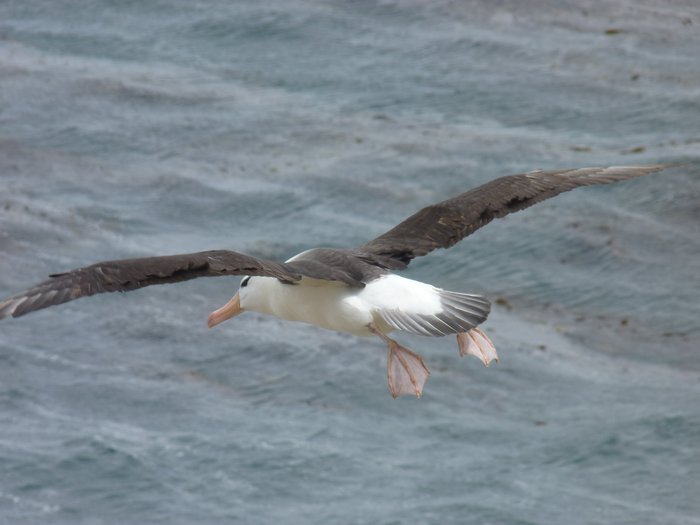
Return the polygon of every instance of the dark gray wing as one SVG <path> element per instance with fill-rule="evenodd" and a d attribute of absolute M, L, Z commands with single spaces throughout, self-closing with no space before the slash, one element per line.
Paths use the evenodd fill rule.
<path fill-rule="evenodd" d="M 291 283 L 300 281 L 302 275 L 284 264 L 257 258 L 233 251 L 219 250 L 177 255 L 107 261 L 63 273 L 51 275 L 49 279 L 25 291 L 0 302 L 0 319 L 9 316 L 17 317 L 39 309 L 99 293 L 134 290 L 146 286 L 184 281 L 200 277 L 230 275 L 270 276 Z"/>
<path fill-rule="evenodd" d="M 649 166 L 597 167 L 552 171 L 538 171 L 502 177 L 442 202 L 424 208 L 387 232 L 357 249 L 358 255 L 383 266 L 394 269 L 405 268 L 413 258 L 427 254 L 437 248 L 448 248 L 495 219 L 526 208 L 547 199 L 580 186 L 612 183 L 660 171 L 670 166 L 662 165 Z"/>
<path fill-rule="evenodd" d="M 363 287 L 367 283 L 387 272 L 373 263 L 365 261 L 352 250 L 329 248 L 314 248 L 301 253 L 286 262 L 286 266 L 305 276 L 326 280 L 337 281 L 351 287 Z"/>

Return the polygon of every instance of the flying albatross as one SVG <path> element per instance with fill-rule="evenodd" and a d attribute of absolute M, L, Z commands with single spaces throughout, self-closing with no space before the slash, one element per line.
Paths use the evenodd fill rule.
<path fill-rule="evenodd" d="M 0 302 L 0 317 L 17 317 L 36 310 L 99 293 L 132 290 L 151 285 L 171 283 L 209 276 L 244 275 L 238 291 L 228 303 L 208 316 L 208 326 L 212 327 L 247 310 L 273 315 L 286 320 L 305 322 L 324 328 L 361 336 L 378 336 L 388 345 L 387 376 L 391 395 L 413 394 L 420 396 L 430 372 L 421 357 L 389 337 L 389 333 L 396 330 L 432 337 L 456 334 L 460 355 L 475 355 L 486 365 L 498 358 L 494 345 L 478 326 L 487 319 L 491 303 L 483 296 L 445 290 L 394 274 L 392 270 L 403 270 L 416 257 L 425 255 L 437 248 L 448 248 L 490 222 L 576 187 L 617 182 L 660 171 L 665 165 L 644 166 L 598 167 L 552 171 L 536 171 L 499 178 L 447 200 L 426 207 L 378 237 L 359 247 L 347 249 L 315 248 L 302 252 L 283 263 L 262 259 L 234 251 L 218 250 L 185 254 L 107 261 L 50 276 L 48 280 Z"/>

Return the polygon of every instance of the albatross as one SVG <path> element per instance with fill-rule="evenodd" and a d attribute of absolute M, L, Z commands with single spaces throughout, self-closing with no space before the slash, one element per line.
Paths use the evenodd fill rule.
<path fill-rule="evenodd" d="M 385 233 L 361 246 L 353 248 L 311 248 L 281 263 L 229 250 L 216 250 L 184 254 L 106 261 L 50 276 L 47 280 L 0 302 L 0 318 L 16 317 L 54 305 L 104 292 L 124 292 L 152 285 L 174 283 L 201 277 L 243 275 L 238 290 L 229 302 L 209 315 L 208 326 L 213 327 L 245 311 L 252 311 L 355 335 L 379 337 L 387 346 L 387 374 L 389 391 L 394 398 L 403 394 L 421 395 L 430 373 L 422 357 L 388 336 L 389 332 L 400 331 L 431 337 L 455 335 L 460 355 L 473 355 L 487 365 L 498 358 L 495 346 L 479 326 L 490 314 L 490 302 L 485 296 L 446 290 L 398 275 L 393 271 L 405 269 L 414 258 L 425 255 L 438 248 L 449 248 L 491 221 L 578 187 L 618 182 L 664 170 L 666 165 L 595 167 L 549 171 L 540 170 L 498 178 L 447 200 L 425 207 Z"/>

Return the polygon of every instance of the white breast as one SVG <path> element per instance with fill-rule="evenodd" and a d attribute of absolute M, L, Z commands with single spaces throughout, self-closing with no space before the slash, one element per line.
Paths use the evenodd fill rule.
<path fill-rule="evenodd" d="M 263 277 L 253 277 L 246 288 L 241 289 L 241 307 L 245 310 L 249 310 L 272 315 L 287 320 L 309 323 L 324 328 L 359 335 L 370 335 L 366 327 L 373 319 L 371 312 L 365 309 L 359 309 L 346 301 L 359 290 L 350 288 L 340 283 L 304 278 L 299 284 L 291 285 L 282 283 L 275 278 Z"/>
<path fill-rule="evenodd" d="M 283 284 L 274 278 L 264 277 L 252 277 L 246 287 L 241 289 L 241 307 L 245 310 L 249 310 L 272 315 L 286 320 L 304 322 L 328 329 L 363 336 L 372 335 L 366 327 L 371 322 L 376 323 L 382 331 L 389 332 L 393 330 L 379 315 L 379 310 L 399 310 L 422 314 L 434 314 L 441 311 L 440 298 L 435 288 L 429 285 L 390 274 L 368 283 L 364 288 L 351 288 L 337 282 L 305 278 L 297 285 Z"/>

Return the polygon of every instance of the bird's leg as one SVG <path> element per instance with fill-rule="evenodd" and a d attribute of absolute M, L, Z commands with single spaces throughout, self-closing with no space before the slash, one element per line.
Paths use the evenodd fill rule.
<path fill-rule="evenodd" d="M 374 323 L 369 323 L 368 329 L 383 340 L 388 345 L 387 362 L 387 373 L 389 390 L 393 398 L 406 394 L 414 394 L 419 398 L 422 394 L 423 387 L 430 373 L 421 356 L 405 348 L 378 329 Z"/>
<path fill-rule="evenodd" d="M 458 344 L 459 348 L 460 356 L 472 355 L 480 359 L 487 368 L 492 359 L 499 363 L 499 359 L 494 344 L 484 332 L 478 328 L 473 328 L 470 331 L 456 334 Z"/>

